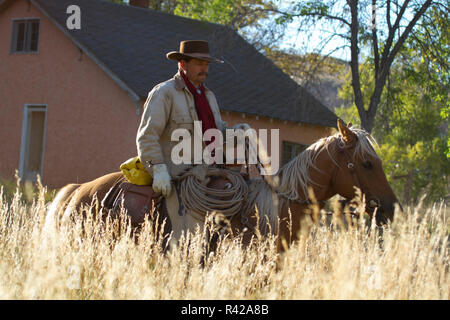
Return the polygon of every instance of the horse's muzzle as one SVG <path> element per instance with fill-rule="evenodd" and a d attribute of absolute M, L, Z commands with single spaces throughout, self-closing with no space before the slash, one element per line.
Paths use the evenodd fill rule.
<path fill-rule="evenodd" d="M 396 205 L 397 203 L 402 211 L 402 207 L 400 203 L 396 200 L 394 201 L 381 201 L 379 206 L 377 207 L 375 219 L 378 226 L 386 225 L 388 223 L 393 221 Z"/>

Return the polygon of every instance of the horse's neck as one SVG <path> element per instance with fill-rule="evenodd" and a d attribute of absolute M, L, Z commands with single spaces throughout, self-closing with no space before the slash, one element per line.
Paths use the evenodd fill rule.
<path fill-rule="evenodd" d="M 330 189 L 329 183 L 326 179 L 322 179 L 325 181 L 317 183 L 321 185 L 319 186 L 313 185 L 309 185 L 308 188 L 311 188 L 314 199 L 311 199 L 311 196 L 308 195 L 307 199 L 308 199 L 312 201 L 314 200 L 320 203 L 325 201 L 329 199 L 334 195 L 331 188 Z"/>
<path fill-rule="evenodd" d="M 314 163 L 307 167 L 308 172 L 307 176 L 311 177 L 313 183 L 309 183 L 307 190 L 312 189 L 312 195 L 308 194 L 304 190 L 301 181 L 292 184 L 292 188 L 296 188 L 297 193 L 295 197 L 298 195 L 297 201 L 288 201 L 289 195 L 295 194 L 279 186 L 278 183 L 285 183 L 289 185 L 289 180 L 293 183 L 292 179 L 283 179 L 282 174 L 289 174 L 291 177 L 297 174 L 292 171 L 282 171 L 281 176 L 271 177 L 266 177 L 262 180 L 257 180 L 253 181 L 249 197 L 250 210 L 253 210 L 255 205 L 259 208 L 259 213 L 273 221 L 284 218 L 288 207 L 293 206 L 297 211 L 302 212 L 307 208 L 310 202 L 316 201 L 321 204 L 333 196 L 332 189 L 330 183 L 334 171 L 329 172 L 325 169 L 330 168 L 330 164 L 326 154 L 315 159 Z M 321 172 L 317 171 L 314 167 L 321 168 Z M 292 211 L 292 215 L 297 213 Z"/>
<path fill-rule="evenodd" d="M 308 167 L 308 175 L 314 183 L 308 183 L 308 190 L 312 189 L 312 195 L 306 194 L 304 199 L 315 200 L 319 202 L 323 202 L 327 200 L 333 196 L 334 192 L 332 187 L 331 182 L 335 173 L 336 168 L 328 153 L 328 148 L 323 147 L 319 152 L 320 153 L 312 165 Z M 304 193 L 301 186 L 297 186 L 298 192 Z M 315 199 L 311 199 L 312 196 Z"/>
<path fill-rule="evenodd" d="M 307 193 L 305 193 L 303 186 L 300 182 L 296 187 L 299 198 L 297 202 L 302 202 L 306 203 L 311 201 L 315 201 L 322 202 L 327 200 L 333 196 L 333 191 L 330 186 L 330 182 L 332 173 L 328 173 L 324 172 L 325 173 L 321 173 L 316 177 L 312 179 L 313 183 L 307 183 Z M 312 168 L 308 168 L 309 172 L 308 173 L 309 176 L 313 176 L 311 174 Z"/>
<path fill-rule="evenodd" d="M 280 222 L 279 231 L 280 236 L 285 239 L 289 243 L 297 239 L 298 234 L 302 227 L 303 219 L 307 216 L 307 212 L 310 212 L 310 203 L 317 203 L 320 210 L 324 204 L 324 201 L 328 200 L 332 195 L 331 188 L 329 188 L 329 181 L 325 181 L 321 182 L 317 182 L 323 186 L 312 185 L 308 185 L 311 189 L 314 196 L 313 200 L 311 195 L 305 195 L 302 186 L 297 186 L 298 195 L 302 199 L 307 199 L 304 201 L 290 201 L 283 197 L 279 197 L 279 206 L 278 217 Z M 309 216 L 314 217 L 314 215 L 308 214 Z M 323 181 L 327 179 L 319 179 Z"/>

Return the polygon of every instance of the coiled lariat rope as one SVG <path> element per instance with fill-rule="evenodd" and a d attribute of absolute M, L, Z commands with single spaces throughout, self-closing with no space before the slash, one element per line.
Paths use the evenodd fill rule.
<path fill-rule="evenodd" d="M 214 212 L 220 213 L 229 218 L 239 213 L 246 203 L 248 191 L 248 185 L 240 173 L 231 170 L 223 169 L 211 166 L 200 165 L 176 178 L 180 185 L 180 197 L 182 204 L 189 214 L 200 221 L 204 221 L 207 214 Z M 211 188 L 207 186 L 211 177 L 219 177 L 229 181 L 224 189 Z"/>

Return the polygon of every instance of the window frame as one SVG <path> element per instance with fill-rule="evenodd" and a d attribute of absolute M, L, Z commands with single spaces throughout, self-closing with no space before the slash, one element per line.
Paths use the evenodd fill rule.
<path fill-rule="evenodd" d="M 20 151 L 19 170 L 19 176 L 22 180 L 26 177 L 25 172 L 25 167 L 26 157 L 28 157 L 30 140 L 29 134 L 31 129 L 30 122 L 31 116 L 31 112 L 36 111 L 40 111 L 46 113 L 44 117 L 42 150 L 40 168 L 37 173 L 42 177 L 42 175 L 44 164 L 44 159 L 46 143 L 47 124 L 48 112 L 48 105 L 40 103 L 28 103 L 24 105 L 24 110 L 22 124 L 22 130 Z M 32 180 L 37 179 L 34 176 Z"/>
<path fill-rule="evenodd" d="M 13 18 L 11 21 L 11 27 L 10 50 L 10 54 L 39 54 L 40 43 L 41 25 L 41 20 L 39 17 L 33 18 L 35 17 L 28 17 L 26 18 Z M 32 21 L 37 21 L 39 27 L 37 37 L 37 47 L 35 51 L 29 50 L 27 52 L 26 48 L 30 46 L 31 39 L 28 39 L 30 34 L 29 29 Z M 24 46 L 24 50 L 20 51 L 16 51 L 17 45 L 18 27 L 14 27 L 22 22 L 26 23 L 25 24 L 25 29 L 24 31 L 25 35 Z"/>

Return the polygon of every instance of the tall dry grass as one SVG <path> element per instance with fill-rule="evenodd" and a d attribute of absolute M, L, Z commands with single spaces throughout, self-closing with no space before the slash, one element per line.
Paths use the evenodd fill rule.
<path fill-rule="evenodd" d="M 0 199 L 0 299 L 449 299 L 450 288 L 449 267 L 449 233 L 448 208 L 441 202 L 429 207 L 407 208 L 404 214 L 398 214 L 393 224 L 384 230 L 381 238 L 375 227 L 365 228 L 362 219 L 352 227 L 342 227 L 337 221 L 332 225 L 321 223 L 312 225 L 300 235 L 300 239 L 281 255 L 277 253 L 274 238 L 256 239 L 254 246 L 243 248 L 239 239 L 220 241 L 216 254 L 210 256 L 203 269 L 199 263 L 203 250 L 200 231 L 177 247 L 163 253 L 163 245 L 147 223 L 144 227 L 138 242 L 129 236 L 130 229 L 117 235 L 118 223 L 109 221 L 103 226 L 96 221 L 78 222 L 62 221 L 60 227 L 46 223 L 45 189 L 40 188 L 31 204 L 23 201 L 19 190 L 10 202 L 2 193 Z"/>

